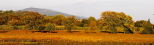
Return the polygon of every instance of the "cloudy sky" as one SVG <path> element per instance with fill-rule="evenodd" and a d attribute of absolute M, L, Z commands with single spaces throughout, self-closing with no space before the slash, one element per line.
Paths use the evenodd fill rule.
<path fill-rule="evenodd" d="M 93 16 L 97 18 L 101 17 L 100 16 L 100 13 L 104 11 L 112 11 L 123 12 L 133 17 L 134 20 L 146 20 L 150 18 L 153 23 L 154 23 L 154 14 L 153 16 L 154 12 L 154 0 L 0 0 L 0 10 L 18 10 L 30 7 L 42 8 L 55 10 L 70 14 L 75 15 L 82 16 L 86 17 Z"/>

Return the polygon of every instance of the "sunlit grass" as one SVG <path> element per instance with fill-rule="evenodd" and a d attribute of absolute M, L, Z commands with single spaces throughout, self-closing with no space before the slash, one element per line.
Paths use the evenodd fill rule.
<path fill-rule="evenodd" d="M 154 43 L 154 35 L 150 34 L 123 34 L 117 33 L 119 34 L 102 33 L 98 32 L 100 33 L 93 33 L 77 32 L 69 33 L 64 31 L 60 32 L 62 31 L 58 31 L 58 33 L 45 33 L 37 32 L 33 33 L 29 31 L 23 30 L 25 31 L 14 31 L 16 30 L 5 33 L 0 33 L 0 43 L 3 44 L 13 44 L 11 43 L 15 44 L 13 43 L 20 44 L 43 44 L 41 45 L 45 44 L 49 44 L 47 45 L 54 44 L 60 44 L 58 43 L 67 44 L 65 45 L 70 44 L 80 44 L 84 45 L 84 43 L 90 45 L 88 44 L 99 45 L 104 44 L 109 45 L 107 44 L 116 45 L 131 44 L 135 45 L 136 44 L 150 44 Z"/>

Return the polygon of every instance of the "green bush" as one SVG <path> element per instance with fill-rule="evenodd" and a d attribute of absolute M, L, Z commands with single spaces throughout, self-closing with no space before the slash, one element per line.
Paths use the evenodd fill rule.
<path fill-rule="evenodd" d="M 33 24 L 29 24 L 24 27 L 28 30 L 32 30 L 34 28 Z"/>
<path fill-rule="evenodd" d="M 48 25 L 47 23 L 46 30 L 54 31 L 56 29 L 56 25 L 54 24 L 49 23 Z"/>
<path fill-rule="evenodd" d="M 13 30 L 12 26 L 6 25 L 1 25 L 0 28 L 0 30 Z"/>
<path fill-rule="evenodd" d="M 151 23 L 149 19 L 149 21 L 141 20 L 142 21 L 137 21 L 135 22 L 135 26 L 139 28 L 140 27 L 144 29 L 141 33 L 144 34 L 153 34 L 154 33 L 152 24 Z"/>
<path fill-rule="evenodd" d="M 45 30 L 46 27 L 44 26 L 34 26 L 34 29 L 37 30 Z"/>

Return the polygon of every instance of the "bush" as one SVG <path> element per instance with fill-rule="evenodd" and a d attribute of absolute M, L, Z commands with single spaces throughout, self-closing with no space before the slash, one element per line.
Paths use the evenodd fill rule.
<path fill-rule="evenodd" d="M 35 27 L 31 24 L 29 24 L 25 26 L 27 28 L 25 29 L 31 30 Z"/>
<path fill-rule="evenodd" d="M 47 23 L 46 30 L 53 31 L 56 29 L 56 25 L 54 24 L 49 23 L 48 25 Z"/>
<path fill-rule="evenodd" d="M 19 29 L 18 26 L 12 26 L 13 30 L 18 30 Z"/>
<path fill-rule="evenodd" d="M 45 30 L 46 27 L 44 26 L 39 26 L 41 25 L 37 26 L 34 26 L 34 29 L 37 30 Z"/>
<path fill-rule="evenodd" d="M 1 25 L 0 28 L 0 30 L 13 30 L 12 26 L 6 25 Z"/>
<path fill-rule="evenodd" d="M 153 31 L 152 26 L 148 25 L 149 26 L 145 26 L 144 29 L 141 33 L 144 34 L 153 34 Z"/>
<path fill-rule="evenodd" d="M 154 33 L 153 28 L 153 27 L 150 21 L 140 20 L 142 21 L 137 21 L 135 22 L 135 26 L 139 28 L 140 27 L 144 28 L 142 29 L 144 30 L 140 33 L 145 34 L 153 34 Z"/>

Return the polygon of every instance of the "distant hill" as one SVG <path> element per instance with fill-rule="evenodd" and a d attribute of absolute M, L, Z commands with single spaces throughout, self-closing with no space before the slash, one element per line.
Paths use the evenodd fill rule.
<path fill-rule="evenodd" d="M 37 12 L 41 14 L 43 14 L 49 16 L 53 16 L 59 14 L 61 14 L 65 16 L 74 16 L 76 15 L 73 15 L 61 12 L 53 10 L 47 9 L 35 8 L 26 8 L 22 10 L 19 11 L 30 11 Z M 75 16 L 78 18 L 80 18 L 80 19 L 84 17 Z"/>

